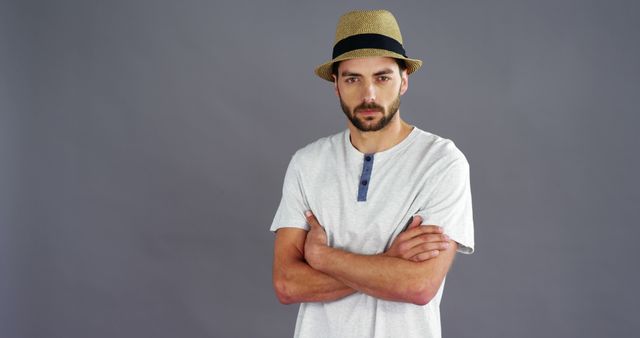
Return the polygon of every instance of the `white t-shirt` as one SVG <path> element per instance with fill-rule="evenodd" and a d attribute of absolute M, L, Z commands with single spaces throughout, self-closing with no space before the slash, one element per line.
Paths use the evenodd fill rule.
<path fill-rule="evenodd" d="M 406 138 L 390 149 L 372 154 L 361 153 L 351 144 L 349 130 L 315 141 L 297 151 L 292 158 L 285 176 L 282 199 L 270 229 L 274 231 L 284 227 L 309 229 L 303 212 L 311 210 L 326 230 L 329 246 L 358 254 L 372 255 L 384 252 L 413 215 L 421 215 L 424 224 L 435 224 L 443 227 L 445 233 L 459 244 L 458 252 L 470 254 L 474 249 L 473 220 L 468 161 L 452 141 L 414 127 Z M 432 301 L 423 306 L 379 299 L 360 292 L 332 302 L 301 303 L 299 310 L 294 337 L 441 337 L 439 306 L 445 282 Z"/>

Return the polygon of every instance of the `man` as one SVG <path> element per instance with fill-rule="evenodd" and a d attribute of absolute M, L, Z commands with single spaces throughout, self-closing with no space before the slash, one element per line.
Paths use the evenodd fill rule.
<path fill-rule="evenodd" d="M 282 198 L 271 227 L 276 233 L 273 272 L 274 289 L 283 304 L 301 303 L 295 331 L 295 337 L 441 337 L 439 306 L 446 274 L 454 259 L 455 252 L 472 253 L 474 245 L 469 169 L 466 158 L 451 141 L 409 125 L 399 115 L 400 96 L 408 90 L 408 75 L 421 67 L 421 61 L 406 57 L 399 28 L 393 15 L 386 10 L 349 12 L 342 16 L 338 24 L 332 60 L 318 67 L 315 74 L 326 80 L 331 81 L 348 121 L 348 129 L 338 134 L 320 139 L 297 151 L 291 160 L 285 176 Z"/>

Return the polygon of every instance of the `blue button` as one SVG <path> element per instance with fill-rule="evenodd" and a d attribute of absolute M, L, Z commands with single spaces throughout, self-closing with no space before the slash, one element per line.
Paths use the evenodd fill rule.
<path fill-rule="evenodd" d="M 364 181 L 361 181 L 362 186 L 363 185 L 367 185 L 368 181 L 366 180 L 362 180 Z"/>
<path fill-rule="evenodd" d="M 367 156 L 369 155 L 365 156 L 365 160 L 367 161 L 371 161 L 371 156 Z"/>

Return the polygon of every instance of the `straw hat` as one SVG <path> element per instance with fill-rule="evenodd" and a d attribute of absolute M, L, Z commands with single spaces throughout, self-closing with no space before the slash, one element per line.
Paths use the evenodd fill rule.
<path fill-rule="evenodd" d="M 386 10 L 354 11 L 346 13 L 340 17 L 337 27 L 333 51 L 332 60 L 318 66 L 315 70 L 316 75 L 328 81 L 333 82 L 331 65 L 335 62 L 356 58 L 383 56 L 404 60 L 407 66 L 407 71 L 410 75 L 422 66 L 422 60 L 408 58 L 402 44 L 403 42 L 399 27 L 393 14 Z"/>

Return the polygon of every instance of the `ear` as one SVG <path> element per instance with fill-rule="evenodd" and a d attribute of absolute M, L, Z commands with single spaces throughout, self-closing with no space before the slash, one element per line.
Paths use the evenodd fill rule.
<path fill-rule="evenodd" d="M 408 89 L 408 74 L 406 69 L 401 72 L 401 82 L 400 95 L 403 95 Z"/>
<path fill-rule="evenodd" d="M 336 75 L 334 74 L 332 74 L 334 87 L 335 92 L 336 96 L 340 97 L 339 93 L 338 84 L 338 79 Z"/>

